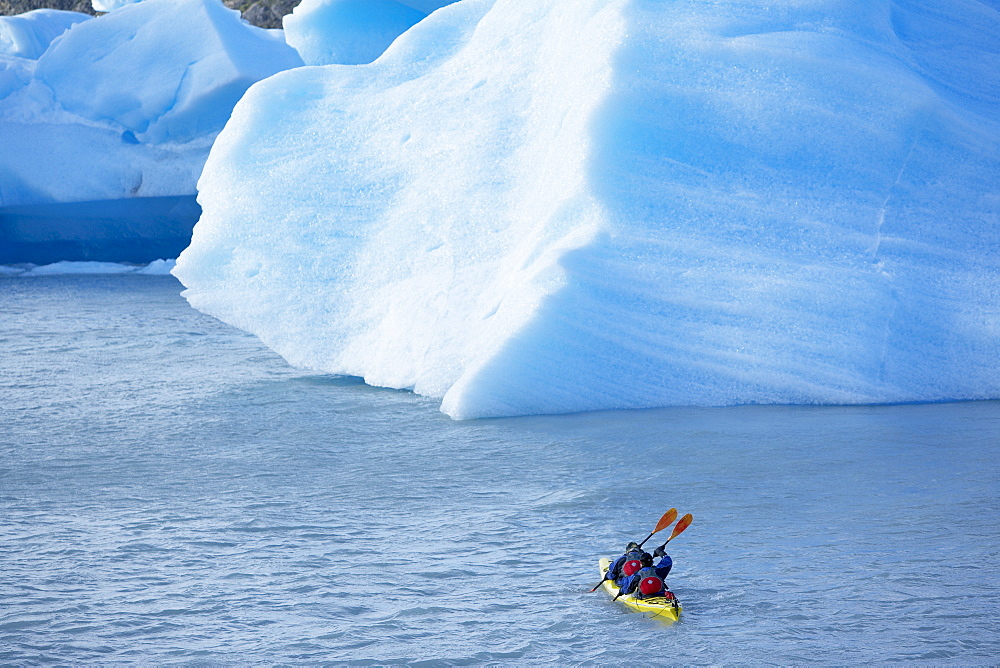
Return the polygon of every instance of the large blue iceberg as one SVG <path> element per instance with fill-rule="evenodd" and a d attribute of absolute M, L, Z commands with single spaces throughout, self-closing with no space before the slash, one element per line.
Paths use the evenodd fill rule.
<path fill-rule="evenodd" d="M 199 184 L 202 217 L 174 271 L 193 306 L 255 334 L 293 364 L 442 398 L 442 411 L 457 418 L 679 405 L 903 402 L 1000 398 L 1000 11 L 976 0 L 824 0 L 763 3 L 733 0 L 465 0 L 436 11 L 403 35 L 373 65 L 301 68 L 279 74 L 251 88 L 214 146 Z"/>

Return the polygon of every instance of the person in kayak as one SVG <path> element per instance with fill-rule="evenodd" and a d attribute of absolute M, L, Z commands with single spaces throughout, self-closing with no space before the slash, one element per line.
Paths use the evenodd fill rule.
<path fill-rule="evenodd" d="M 614 581 L 616 584 L 619 579 L 634 574 L 641 566 L 641 557 L 646 554 L 635 542 L 629 542 L 626 547 L 625 553 L 609 566 L 605 579 Z"/>
<path fill-rule="evenodd" d="M 621 579 L 619 585 L 621 595 L 631 594 L 638 599 L 657 597 L 673 598 L 673 594 L 669 592 L 664 580 L 672 568 L 672 559 L 661 547 L 653 553 L 660 557 L 659 563 L 653 566 L 653 556 L 644 553 L 640 559 L 640 568 L 631 575 Z"/>

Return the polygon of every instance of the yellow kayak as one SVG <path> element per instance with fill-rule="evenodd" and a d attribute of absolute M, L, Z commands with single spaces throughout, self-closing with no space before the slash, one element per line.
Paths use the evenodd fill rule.
<path fill-rule="evenodd" d="M 669 622 L 677 621 L 682 610 L 680 603 L 675 599 L 668 599 L 661 597 L 638 599 L 629 594 L 621 596 L 617 600 L 633 611 L 645 613 L 649 616 Z M 612 580 L 603 580 L 602 587 L 613 597 L 619 593 L 619 589 Z M 602 579 L 604 577 L 611 563 L 608 558 L 600 558 L 599 563 L 599 568 Z"/>

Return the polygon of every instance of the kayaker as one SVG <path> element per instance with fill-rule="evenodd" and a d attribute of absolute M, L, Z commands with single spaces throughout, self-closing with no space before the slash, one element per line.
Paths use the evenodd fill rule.
<path fill-rule="evenodd" d="M 659 548 L 656 552 L 660 557 L 660 561 L 655 567 L 653 563 L 653 556 L 644 553 L 640 560 L 641 568 L 630 576 L 622 578 L 618 584 L 622 595 L 630 594 L 639 599 L 661 596 L 669 598 L 674 597 L 664 582 L 672 567 L 672 558 Z"/>
<path fill-rule="evenodd" d="M 641 566 L 641 558 L 645 553 L 634 541 L 627 544 L 624 554 L 611 564 L 606 574 L 606 579 L 616 581 L 623 577 L 633 575 Z"/>

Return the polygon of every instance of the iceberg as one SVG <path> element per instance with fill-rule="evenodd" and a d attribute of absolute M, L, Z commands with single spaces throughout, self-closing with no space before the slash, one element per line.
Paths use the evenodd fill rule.
<path fill-rule="evenodd" d="M 202 216 L 174 269 L 192 306 L 254 334 L 292 364 L 440 398 L 442 411 L 456 419 L 676 405 L 916 402 L 1000 398 L 1000 11 L 977 0 L 817 0 L 809 2 L 594 0 L 465 0 L 439 9 L 405 33 L 372 65 L 300 68 L 278 74 L 248 91 L 214 146 L 198 185 Z"/>
<path fill-rule="evenodd" d="M 45 52 L 39 60 L 35 78 L 51 91 L 63 109 L 92 121 L 113 124 L 143 144 L 182 143 L 219 132 L 228 119 L 232 108 L 250 85 L 281 70 L 303 64 L 279 33 L 253 27 L 241 21 L 237 11 L 228 9 L 217 0 L 148 0 L 129 5 L 74 28 Z"/>
<path fill-rule="evenodd" d="M 51 9 L 37 9 L 13 16 L 0 16 L 0 54 L 4 55 L 36 60 L 42 55 L 54 39 L 76 24 L 93 17 L 89 15 L 77 12 Z"/>
<path fill-rule="evenodd" d="M 43 10 L 0 20 L 0 76 L 0 257 L 9 262 L 49 262 L 57 260 L 93 260 L 147 262 L 165 256 L 174 257 L 189 243 L 190 229 L 197 219 L 196 184 L 213 141 L 226 122 L 234 105 L 252 84 L 279 71 L 303 65 L 296 52 L 284 42 L 281 32 L 253 28 L 216 0 L 144 0 L 96 18 Z M 78 215 L 64 205 L 83 202 Z M 179 212 L 181 217 L 160 225 L 171 212 Z M 70 256 L 55 256 L 58 249 L 78 251 Z M 128 236 L 115 240 L 115 229 Z M 114 219 L 122 211 L 126 219 Z"/>

